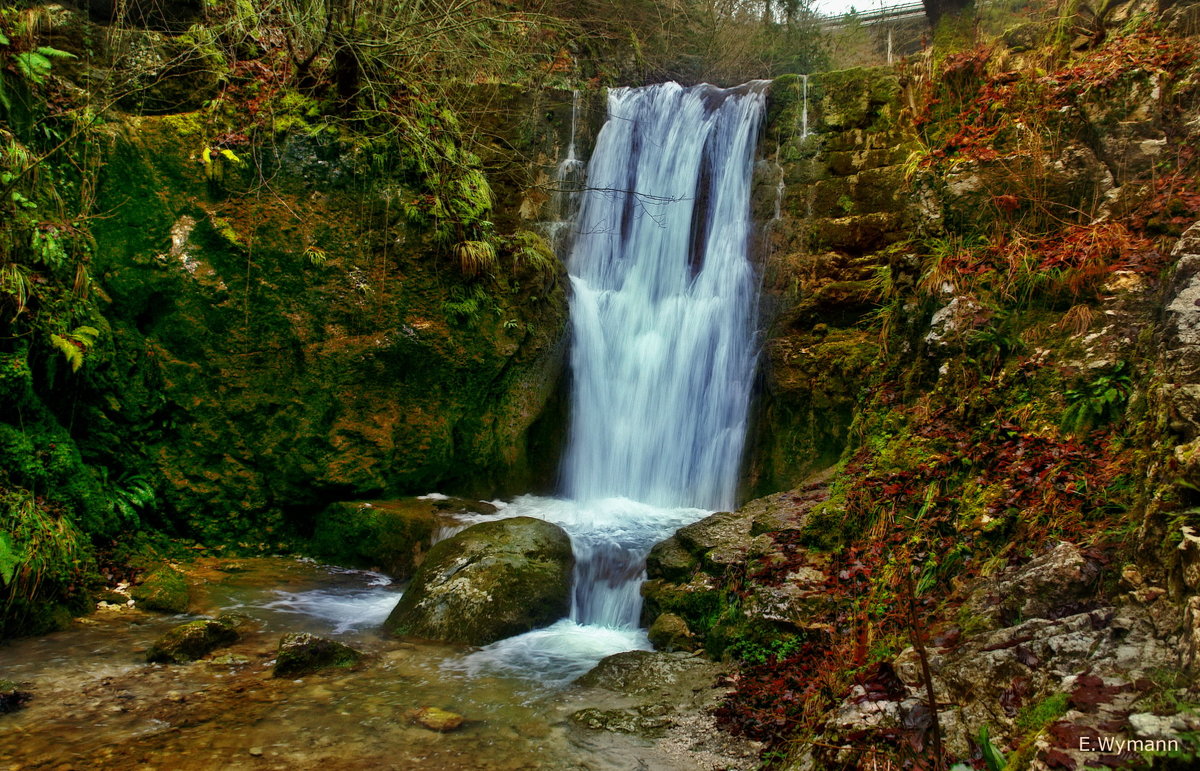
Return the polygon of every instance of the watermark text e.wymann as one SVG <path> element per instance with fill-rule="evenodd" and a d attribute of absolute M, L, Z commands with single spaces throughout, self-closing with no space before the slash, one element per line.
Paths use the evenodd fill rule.
<path fill-rule="evenodd" d="M 1180 750 L 1180 739 L 1125 739 L 1113 737 L 1099 737 L 1081 736 L 1079 740 L 1079 750 L 1083 752 L 1099 752 L 1120 754 L 1125 751 L 1138 752 L 1176 752 Z"/>

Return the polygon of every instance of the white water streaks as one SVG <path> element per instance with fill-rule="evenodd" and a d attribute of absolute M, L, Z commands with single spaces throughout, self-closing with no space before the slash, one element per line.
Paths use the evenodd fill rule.
<path fill-rule="evenodd" d="M 532 516 L 560 525 L 571 538 L 575 559 L 571 616 L 548 627 L 491 644 L 458 663 L 468 671 L 533 676 L 545 684 L 569 682 L 612 653 L 650 647 L 645 631 L 639 627 L 646 556 L 653 545 L 716 509 L 733 507 L 756 359 L 755 317 L 757 284 L 748 257 L 750 226 L 749 196 L 756 139 L 764 103 L 762 83 L 724 90 L 705 85 L 689 88 L 671 82 L 647 88 L 610 90 L 609 115 L 592 155 L 568 265 L 573 285 L 572 424 L 564 467 L 565 500 L 524 496 L 509 503 L 497 517 Z"/>
<path fill-rule="evenodd" d="M 808 93 L 809 77 L 806 73 L 799 76 L 802 82 L 803 92 L 803 99 L 801 117 L 801 139 L 807 139 L 810 135 L 808 120 Z"/>
<path fill-rule="evenodd" d="M 555 187 L 551 200 L 550 212 L 552 219 L 542 224 L 544 231 L 556 253 L 562 255 L 569 250 L 571 243 L 570 236 L 578 211 L 582 189 L 586 178 L 586 164 L 576 156 L 576 143 L 581 99 L 579 90 L 574 90 L 572 100 L 571 127 L 566 156 L 559 164 L 556 171 Z"/>
<path fill-rule="evenodd" d="M 568 263 L 572 284 L 572 422 L 564 467 L 564 492 L 577 501 L 621 497 L 665 507 L 729 508 L 734 504 L 757 352 L 754 324 L 757 286 L 748 257 L 752 163 L 765 98 L 763 82 L 732 89 L 666 83 L 643 88 L 610 90 L 607 121 L 598 136 L 577 221 L 577 234 Z"/>
<path fill-rule="evenodd" d="M 545 683 L 565 683 L 582 674 L 607 655 L 635 649 L 650 649 L 649 641 L 639 625 L 642 602 L 640 586 L 645 577 L 645 558 L 651 547 L 674 533 L 679 528 L 705 517 L 709 511 L 695 508 L 663 508 L 619 498 L 583 502 L 524 495 L 505 505 L 497 515 L 468 515 L 463 518 L 464 524 L 509 517 L 530 516 L 557 524 L 569 534 L 575 558 L 572 602 L 570 616 L 546 628 L 496 642 L 467 657 L 461 664 L 469 672 L 490 671 L 536 677 Z"/>

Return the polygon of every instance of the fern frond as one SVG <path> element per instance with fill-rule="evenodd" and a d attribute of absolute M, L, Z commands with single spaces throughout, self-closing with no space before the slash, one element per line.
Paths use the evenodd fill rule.
<path fill-rule="evenodd" d="M 50 343 L 61 352 L 73 371 L 74 372 L 78 371 L 83 362 L 83 352 L 81 347 L 76 343 L 62 336 L 55 334 L 50 334 Z"/>
<path fill-rule="evenodd" d="M 85 325 L 78 327 L 70 333 L 69 337 L 80 343 L 86 348 L 92 347 L 100 334 L 100 330 L 94 327 Z"/>
<path fill-rule="evenodd" d="M 87 325 L 78 327 L 71 332 L 64 335 L 50 334 L 50 343 L 61 352 L 73 371 L 77 372 L 83 364 L 85 352 L 93 346 L 100 333 L 98 329 Z"/>
<path fill-rule="evenodd" d="M 34 289 L 31 277 L 32 271 L 26 266 L 15 263 L 0 266 L 0 294 L 7 295 L 12 301 L 15 307 L 14 318 L 26 310 L 30 299 L 34 294 Z"/>
<path fill-rule="evenodd" d="M 462 241 L 455 248 L 461 270 L 464 275 L 470 278 L 476 277 L 482 273 L 493 273 L 496 267 L 496 254 L 493 245 L 486 241 Z"/>

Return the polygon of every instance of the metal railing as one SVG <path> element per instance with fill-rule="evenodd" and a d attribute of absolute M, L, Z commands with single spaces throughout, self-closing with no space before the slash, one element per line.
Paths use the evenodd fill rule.
<path fill-rule="evenodd" d="M 867 11 L 860 11 L 853 14 L 843 14 L 835 16 L 827 16 L 821 19 L 821 27 L 834 28 L 855 22 L 865 25 L 870 25 L 888 21 L 907 19 L 925 16 L 925 9 L 922 2 L 910 2 L 904 4 Z"/>

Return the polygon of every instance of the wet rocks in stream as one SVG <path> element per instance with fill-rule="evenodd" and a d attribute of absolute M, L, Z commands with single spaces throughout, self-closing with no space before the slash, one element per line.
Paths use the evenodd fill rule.
<path fill-rule="evenodd" d="M 411 722 L 434 732 L 444 733 L 456 730 L 462 726 L 464 718 L 459 714 L 435 707 L 423 707 L 418 709 L 410 711 L 407 716 Z"/>
<path fill-rule="evenodd" d="M 273 671 L 274 677 L 295 677 L 310 674 L 324 669 L 336 667 L 347 668 L 355 666 L 362 660 L 363 654 L 347 645 L 306 633 L 292 633 L 286 635 L 281 639 Z"/>
<path fill-rule="evenodd" d="M 170 630 L 153 644 L 146 653 L 146 660 L 151 663 L 184 663 L 198 659 L 218 648 L 232 644 L 240 638 L 238 627 L 245 621 L 240 616 L 223 616 L 216 619 L 201 619 L 184 623 Z"/>
<path fill-rule="evenodd" d="M 0 679 L 0 715 L 18 710 L 28 701 L 32 698 L 32 694 L 20 687 L 18 683 L 8 680 Z"/>
<path fill-rule="evenodd" d="M 721 686 L 729 672 L 729 667 L 697 655 L 682 652 L 628 651 L 607 657 L 575 683 L 579 701 L 587 706 L 569 714 L 571 730 L 593 736 L 598 733 L 633 735 L 649 741 L 667 756 L 693 767 L 744 769 L 758 767 L 757 754 L 760 744 L 738 740 L 717 727 L 711 712 L 728 695 L 728 688 Z"/>
<path fill-rule="evenodd" d="M 169 565 L 162 565 L 145 576 L 140 584 L 132 588 L 130 595 L 142 609 L 171 613 L 187 613 L 190 600 L 187 582 L 182 572 Z"/>
<path fill-rule="evenodd" d="M 483 645 L 550 624 L 569 612 L 572 571 L 574 563 L 569 537 L 559 526 L 526 516 L 477 524 L 433 546 L 385 626 L 392 633 L 448 642 Z"/>

